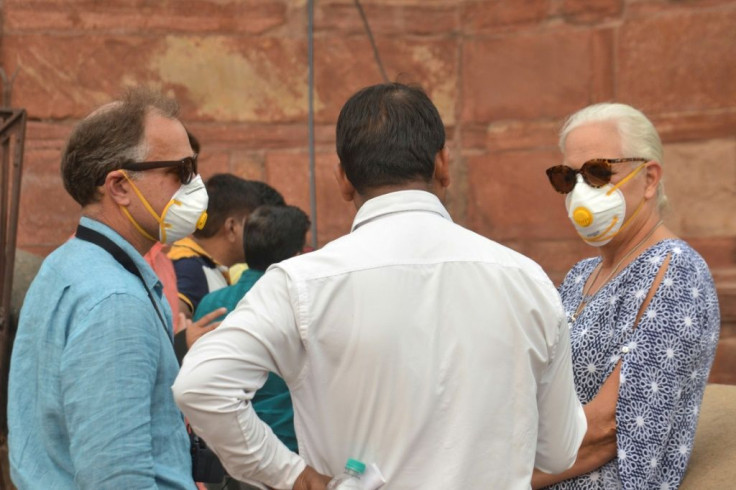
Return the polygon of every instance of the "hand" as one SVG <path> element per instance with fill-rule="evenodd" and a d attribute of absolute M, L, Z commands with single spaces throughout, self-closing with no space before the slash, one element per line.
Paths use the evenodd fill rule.
<path fill-rule="evenodd" d="M 293 486 L 293 490 L 325 490 L 327 484 L 331 479 L 331 477 L 319 473 L 313 468 L 307 465 L 297 478 Z"/>
<path fill-rule="evenodd" d="M 221 323 L 218 321 L 212 321 L 227 313 L 227 309 L 223 307 L 212 311 L 195 322 L 193 322 L 183 313 L 179 314 L 180 329 L 185 327 L 187 350 L 203 335 L 215 329 Z"/>

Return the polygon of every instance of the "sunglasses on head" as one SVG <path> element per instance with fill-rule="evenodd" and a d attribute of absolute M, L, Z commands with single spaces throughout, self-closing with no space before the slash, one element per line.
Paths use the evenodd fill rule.
<path fill-rule="evenodd" d="M 133 171 L 143 171 L 161 168 L 176 167 L 179 178 L 182 184 L 189 184 L 197 174 L 197 160 L 198 154 L 193 155 L 177 161 L 161 161 L 139 162 L 133 162 L 122 165 L 121 169 Z"/>
<path fill-rule="evenodd" d="M 649 160 L 642 158 L 627 158 L 607 159 L 601 158 L 587 161 L 582 165 L 580 169 L 574 169 L 565 165 L 559 165 L 548 168 L 546 172 L 550 182 L 554 189 L 559 193 L 566 194 L 572 191 L 577 181 L 576 177 L 579 173 L 588 185 L 597 188 L 601 187 L 609 183 L 613 174 L 611 164 L 626 162 L 646 162 Z"/>

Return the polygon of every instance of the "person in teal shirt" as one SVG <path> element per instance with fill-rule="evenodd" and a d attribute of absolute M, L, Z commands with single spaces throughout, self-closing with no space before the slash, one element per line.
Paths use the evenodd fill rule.
<path fill-rule="evenodd" d="M 299 254 L 304 246 L 310 222 L 306 214 L 299 208 L 292 206 L 277 206 L 265 205 L 259 207 L 248 217 L 243 234 L 245 257 L 248 268 L 242 274 L 237 283 L 205 295 L 195 310 L 194 321 L 221 307 L 225 307 L 228 313 L 234 309 L 239 302 L 271 265 Z M 276 436 L 292 451 L 299 452 L 293 422 L 293 409 L 288 388 L 284 380 L 274 373 L 270 373 L 266 382 L 256 393 L 252 401 L 253 408 L 261 419 L 270 426 Z M 224 319 L 224 314 L 218 321 Z"/>

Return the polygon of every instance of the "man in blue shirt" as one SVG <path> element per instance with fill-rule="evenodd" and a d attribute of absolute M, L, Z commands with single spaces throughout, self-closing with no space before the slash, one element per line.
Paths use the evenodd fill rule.
<path fill-rule="evenodd" d="M 296 206 L 280 206 L 262 205 L 250 214 L 244 227 L 243 238 L 245 259 L 249 268 L 243 272 L 237 283 L 207 294 L 201 301 L 193 318 L 197 320 L 217 309 L 223 307 L 230 313 L 233 309 L 271 265 L 299 254 L 304 246 L 310 222 L 306 214 Z M 293 409 L 288 388 L 284 380 L 274 373 L 269 373 L 267 381 L 255 395 L 252 401 L 253 407 L 260 418 L 269 425 L 275 434 L 291 450 L 297 453 L 298 449 L 293 423 Z"/>
<path fill-rule="evenodd" d="M 170 389 L 179 368 L 172 346 L 171 311 L 162 293 L 162 284 L 142 257 L 156 241 L 169 242 L 187 234 L 204 221 L 207 197 L 185 129 L 177 119 L 177 102 L 144 89 L 132 89 L 123 99 L 96 110 L 74 128 L 62 157 L 62 174 L 66 190 L 83 208 L 77 235 L 48 256 L 25 297 L 11 359 L 8 412 L 11 476 L 18 489 L 34 488 L 155 489 L 194 489 L 189 439 L 181 413 L 175 406 Z M 214 327 L 201 328 L 209 321 L 209 316 L 195 326 L 202 333 Z"/>

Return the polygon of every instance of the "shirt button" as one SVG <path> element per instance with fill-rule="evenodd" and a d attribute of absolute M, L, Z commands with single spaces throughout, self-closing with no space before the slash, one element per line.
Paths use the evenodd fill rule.
<path fill-rule="evenodd" d="M 629 352 L 630 350 L 628 346 L 623 346 L 621 349 L 621 351 L 625 354 Z"/>

